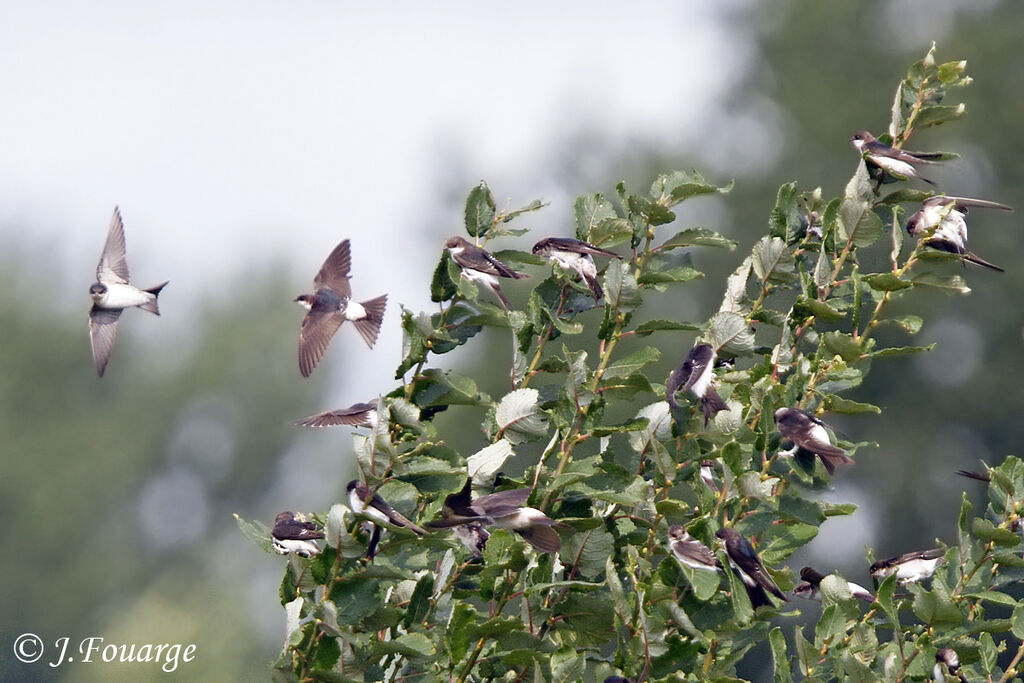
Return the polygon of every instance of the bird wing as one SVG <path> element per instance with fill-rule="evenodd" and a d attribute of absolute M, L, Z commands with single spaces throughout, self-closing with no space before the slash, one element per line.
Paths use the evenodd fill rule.
<path fill-rule="evenodd" d="M 125 284 L 129 283 L 129 272 L 126 260 L 126 250 L 122 219 L 118 208 L 115 207 L 105 244 L 97 268 L 97 279 L 102 283 L 120 283 Z"/>
<path fill-rule="evenodd" d="M 344 315 L 338 311 L 324 312 L 311 310 L 304 318 L 300 332 L 299 353 L 299 360 L 300 372 L 304 377 L 308 377 L 316 367 L 326 350 L 332 338 L 344 320 Z"/>
<path fill-rule="evenodd" d="M 324 262 L 314 281 L 316 288 L 328 288 L 347 298 L 351 296 L 351 290 L 349 280 L 349 276 L 351 265 L 350 244 L 349 240 L 345 239 L 337 245 Z"/>
<path fill-rule="evenodd" d="M 102 377 L 110 357 L 116 339 L 117 323 L 123 309 L 110 309 L 93 306 L 90 312 L 89 321 L 91 345 L 95 366 L 99 376 Z"/>
<path fill-rule="evenodd" d="M 373 405 L 365 403 L 358 403 L 348 408 L 324 412 L 300 420 L 296 424 L 300 426 L 313 427 L 323 427 L 343 425 L 356 426 L 366 424 L 366 417 L 368 412 L 374 409 Z"/>
<path fill-rule="evenodd" d="M 690 362 L 690 369 L 685 383 L 682 388 L 684 392 L 691 389 L 696 382 L 700 379 L 713 361 L 714 357 L 714 352 L 710 345 L 706 344 L 700 344 L 691 350 L 684 366 Z"/>
<path fill-rule="evenodd" d="M 473 507 L 484 510 L 486 514 L 490 514 L 495 508 L 507 506 L 518 508 L 525 505 L 532 491 L 529 487 L 520 489 L 501 491 L 477 498 L 473 502 Z"/>

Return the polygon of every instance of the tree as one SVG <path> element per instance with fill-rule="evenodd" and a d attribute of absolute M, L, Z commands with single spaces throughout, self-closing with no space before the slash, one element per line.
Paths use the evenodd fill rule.
<path fill-rule="evenodd" d="M 911 337 L 923 324 L 916 314 L 887 317 L 892 301 L 940 292 L 968 294 L 961 255 L 934 248 L 935 226 L 905 243 L 901 217 L 931 195 L 892 173 L 861 159 L 841 198 L 783 184 L 764 235 L 727 279 L 720 309 L 704 323 L 642 317 L 644 302 L 702 276 L 693 266 L 692 248 L 735 248 L 736 244 L 708 229 L 688 227 L 665 238 L 677 205 L 704 195 L 729 192 L 695 171 L 661 174 L 645 193 L 617 185 L 615 202 L 600 194 L 581 195 L 574 204 L 577 239 L 605 249 L 619 247 L 622 258 L 609 258 L 602 280 L 603 296 L 557 264 L 531 289 L 525 306 L 506 309 L 464 277 L 457 261 L 442 255 L 430 288 L 438 313 L 403 312 L 404 356 L 395 375 L 403 383 L 379 400 L 379 420 L 368 435 L 354 435 L 361 480 L 403 514 L 422 525 L 445 517 L 443 509 L 495 491 L 530 490 L 521 500 L 557 521 L 560 552 L 494 524 L 479 554 L 442 530 L 423 536 L 391 523 L 373 555 L 377 533 L 366 515 L 338 502 L 322 516 L 326 545 L 314 558 L 290 556 L 280 592 L 290 623 L 287 641 L 274 670 L 278 680 L 590 680 L 618 674 L 637 680 L 735 680 L 736 665 L 757 642 L 770 642 L 776 680 L 809 679 L 906 680 L 943 673 L 1011 680 L 1024 652 L 1024 609 L 1004 589 L 1021 575 L 1018 491 L 1024 490 L 1024 463 L 1011 457 L 989 472 L 989 506 L 976 518 L 964 497 L 954 542 L 929 561 L 934 573 L 917 582 L 897 572 L 881 580 L 870 608 L 852 596 L 849 582 L 833 574 L 814 581 L 824 605 L 813 632 L 782 632 L 789 605 L 747 592 L 738 573 L 725 567 L 737 553 L 717 551 L 723 571 L 694 569 L 667 550 L 667 526 L 678 525 L 708 547 L 723 528 L 750 540 L 774 583 L 785 592 L 797 586 L 796 571 L 783 563 L 832 516 L 855 514 L 854 506 L 824 502 L 813 495 L 842 473 L 800 447 L 785 451 L 775 418 L 780 408 L 822 413 L 882 413 L 878 407 L 842 395 L 860 384 L 874 360 L 927 352 L 928 346 L 881 347 L 875 333 L 886 326 Z M 916 131 L 960 118 L 964 107 L 945 103 L 947 96 L 970 82 L 963 61 L 936 63 L 934 45 L 898 85 L 885 144 L 901 150 Z M 462 348 L 485 328 L 500 329 L 512 339 L 509 392 L 496 400 L 480 392 L 473 378 L 429 365 L 433 358 Z M 718 359 L 711 384 L 725 399 L 711 417 L 676 393 L 681 377 L 653 377 L 650 368 L 664 353 L 650 341 L 663 339 L 681 365 L 690 347 L 678 333 L 696 330 Z M 465 230 L 479 247 L 521 232 L 507 226 L 521 214 L 542 209 L 540 202 L 502 212 L 482 182 L 466 200 Z M 466 458 L 446 444 L 435 416 L 450 409 L 464 416 L 453 428 L 464 429 L 482 413 L 482 448 Z M 547 268 L 540 256 L 508 249 L 492 254 L 503 262 Z M 270 529 L 239 519 L 243 532 L 270 552 Z M 960 658 L 936 664 L 940 648 L 952 648 Z M 837 441 L 847 455 L 867 444 Z M 1017 651 L 1001 668 L 998 655 L 1008 647 Z"/>

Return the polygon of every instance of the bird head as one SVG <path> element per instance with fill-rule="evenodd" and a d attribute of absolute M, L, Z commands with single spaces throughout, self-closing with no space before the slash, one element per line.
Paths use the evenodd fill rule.
<path fill-rule="evenodd" d="M 107 286 L 98 282 L 94 283 L 90 286 L 90 296 L 95 300 L 102 298 L 106 294 L 108 290 Z"/>

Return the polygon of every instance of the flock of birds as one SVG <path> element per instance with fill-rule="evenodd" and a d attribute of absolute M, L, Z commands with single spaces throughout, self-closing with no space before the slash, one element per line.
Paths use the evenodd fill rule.
<path fill-rule="evenodd" d="M 312 374 L 340 326 L 349 320 L 371 349 L 376 342 L 386 307 L 387 294 L 360 303 L 352 299 L 350 280 L 351 261 L 350 244 L 346 238 L 332 250 L 314 279 L 314 291 L 294 299 L 306 309 L 299 336 L 299 371 L 305 378 Z M 474 556 L 480 556 L 489 536 L 487 526 L 511 529 L 541 553 L 557 553 L 561 548 L 560 523 L 526 504 L 532 488 L 501 491 L 473 498 L 470 477 L 460 492 L 447 496 L 440 519 L 426 524 L 431 529 L 450 529 Z M 96 371 L 102 378 L 112 353 L 119 319 L 125 308 L 137 307 L 159 316 L 158 296 L 168 282 L 143 290 L 131 285 L 126 256 L 124 227 L 116 207 L 97 269 L 97 282 L 91 285 L 90 335 Z M 966 213 L 973 207 L 1013 210 L 1009 206 L 979 199 L 934 195 L 923 200 L 921 208 L 907 219 L 906 230 L 926 245 L 990 269 L 1003 270 L 968 251 Z M 773 415 L 780 435 L 794 445 L 788 455 L 807 458 L 819 457 L 830 475 L 839 466 L 853 462 L 846 452 L 833 444 L 825 423 L 803 409 L 782 407 Z M 678 408 L 677 393 L 690 394 L 701 405 L 705 427 L 714 414 L 728 407 L 713 387 L 716 352 L 709 343 L 698 342 L 666 382 L 666 399 L 673 408 Z M 746 587 L 752 607 L 772 604 L 768 595 L 787 601 L 748 540 L 728 526 L 717 531 L 730 566 Z M 539 240 L 531 251 L 584 280 L 597 304 L 603 297 L 594 256 L 620 258 L 617 254 L 577 239 L 552 237 Z M 499 280 L 527 278 L 480 247 L 456 235 L 444 247 L 465 278 L 490 290 L 506 310 L 511 306 L 501 289 Z M 940 153 L 909 152 L 885 144 L 864 131 L 850 139 L 868 164 L 897 179 L 916 178 L 935 185 L 919 174 L 917 166 L 936 163 L 945 156 Z M 351 509 L 374 523 L 367 556 L 372 561 L 382 528 L 398 526 L 421 536 L 429 532 L 399 513 L 364 482 L 355 479 L 347 485 Z M 271 534 L 274 549 L 311 558 L 321 551 L 317 541 L 325 536 L 318 525 L 288 511 L 278 514 Z M 902 585 L 931 577 L 943 560 L 943 548 L 908 553 L 875 562 L 869 571 L 876 580 L 895 574 Z M 722 572 L 722 567 L 715 553 L 680 525 L 668 530 L 668 548 L 679 562 L 697 571 Z M 299 425 L 313 427 L 337 426 L 374 427 L 379 419 L 376 400 L 314 415 L 299 421 Z M 804 566 L 794 594 L 820 600 L 821 573 Z M 937 657 L 954 676 L 959 668 L 955 652 L 945 647 Z M 873 602 L 871 591 L 847 581 L 851 596 Z M 715 487 L 712 461 L 703 462 L 700 475 L 708 486 Z"/>

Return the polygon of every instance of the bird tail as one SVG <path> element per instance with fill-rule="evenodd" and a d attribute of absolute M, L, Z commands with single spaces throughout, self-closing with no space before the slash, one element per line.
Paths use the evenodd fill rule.
<path fill-rule="evenodd" d="M 855 462 L 843 452 L 837 453 L 820 453 L 818 454 L 821 459 L 823 464 L 829 475 L 834 475 L 836 468 L 840 465 L 848 465 Z"/>
<path fill-rule="evenodd" d="M 935 182 L 918 174 L 917 173 L 917 178 L 930 185 L 934 187 L 938 186 Z"/>
<path fill-rule="evenodd" d="M 991 479 L 989 475 L 983 474 L 968 470 L 959 470 L 955 473 L 964 477 L 984 482 L 990 482 Z"/>
<path fill-rule="evenodd" d="M 354 325 L 359 333 L 371 349 L 373 347 L 377 339 L 386 307 L 387 296 L 386 294 L 361 303 L 367 314 L 364 318 L 353 321 Z"/>
<path fill-rule="evenodd" d="M 772 604 L 763 588 L 759 584 L 752 587 L 745 585 L 749 599 L 754 610 L 761 606 L 770 605 Z"/>
<path fill-rule="evenodd" d="M 541 552 L 553 554 L 559 552 L 561 545 L 561 538 L 557 532 L 549 526 L 533 525 L 527 528 L 514 530 L 537 550 Z"/>
<path fill-rule="evenodd" d="M 161 291 L 170 282 L 165 280 L 165 282 L 155 287 L 143 290 L 148 293 L 153 294 L 154 298 L 150 301 L 138 307 L 159 316 L 158 297 Z"/>
<path fill-rule="evenodd" d="M 509 302 L 502 292 L 499 285 L 495 284 L 495 285 L 490 286 L 491 291 L 494 293 L 501 303 L 503 307 L 507 310 L 512 309 Z"/>
<path fill-rule="evenodd" d="M 592 276 L 584 275 L 584 278 L 594 297 L 595 304 L 597 304 L 603 296 L 603 292 L 597 278 Z"/>
<path fill-rule="evenodd" d="M 968 252 L 963 255 L 964 260 L 971 262 L 984 267 L 992 269 L 998 272 L 1005 272 L 1005 269 L 983 260 L 971 252 Z"/>
<path fill-rule="evenodd" d="M 709 386 L 701 400 L 701 407 L 705 417 L 704 425 L 706 427 L 710 419 L 715 413 L 728 408 L 727 404 L 713 388 Z"/>

